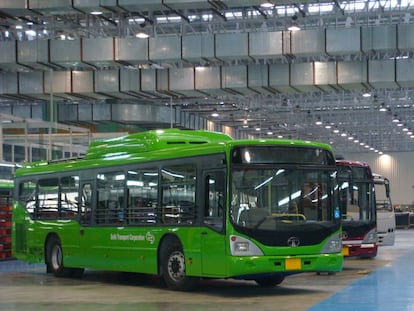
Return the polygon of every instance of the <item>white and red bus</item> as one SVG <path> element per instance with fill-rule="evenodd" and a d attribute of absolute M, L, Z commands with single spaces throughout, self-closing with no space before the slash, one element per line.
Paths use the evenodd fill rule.
<path fill-rule="evenodd" d="M 337 160 L 338 176 L 340 191 L 340 202 L 342 214 L 342 231 L 343 255 L 347 257 L 357 257 L 368 258 L 376 256 L 378 247 L 377 240 L 377 230 L 376 207 L 374 181 L 370 166 L 364 162 L 357 161 Z"/>

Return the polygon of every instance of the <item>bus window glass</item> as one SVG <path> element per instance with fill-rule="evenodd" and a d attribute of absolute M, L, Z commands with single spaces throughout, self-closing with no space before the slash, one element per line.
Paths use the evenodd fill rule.
<path fill-rule="evenodd" d="M 241 226 L 246 227 L 265 229 L 275 229 L 274 221 L 331 221 L 333 215 L 332 206 L 337 206 L 335 199 L 327 189 L 331 189 L 334 181 L 332 172 L 312 170 L 284 169 L 237 169 L 233 171 L 232 180 L 232 213 L 233 221 Z"/>
<path fill-rule="evenodd" d="M 19 189 L 19 201 L 26 209 L 29 214 L 33 216 L 34 212 L 35 212 L 36 202 L 36 183 L 32 181 L 25 181 L 20 184 Z"/>
<path fill-rule="evenodd" d="M 79 176 L 69 176 L 65 177 L 62 177 L 60 181 L 61 188 L 60 197 L 60 218 L 76 218 L 78 213 L 78 207 L 79 185 Z"/>
<path fill-rule="evenodd" d="M 95 214 L 95 220 L 97 224 L 119 224 L 124 222 L 124 197 L 125 174 L 122 172 L 106 172 L 97 174 L 97 206 Z"/>
<path fill-rule="evenodd" d="M 48 178 L 39 180 L 38 185 L 38 203 L 37 210 L 35 213 L 37 216 L 37 218 L 44 219 L 54 219 L 58 218 L 59 200 L 58 201 L 59 187 L 59 178 Z"/>
<path fill-rule="evenodd" d="M 156 210 L 158 203 L 158 170 L 154 168 L 148 168 L 150 169 L 128 170 L 127 175 L 128 203 L 126 213 L 128 223 L 133 224 L 148 224 L 156 222 Z"/>
<path fill-rule="evenodd" d="M 206 201 L 204 215 L 204 223 L 211 226 L 215 229 L 219 231 L 223 228 L 224 210 L 225 186 L 225 175 L 223 171 L 218 171 L 209 173 L 206 177 L 206 182 L 207 192 Z"/>
<path fill-rule="evenodd" d="M 162 196 L 161 219 L 163 223 L 193 223 L 195 216 L 195 198 L 196 176 L 196 170 L 195 165 L 189 164 L 184 165 L 180 165 L 164 167 L 162 170 Z"/>
<path fill-rule="evenodd" d="M 92 193 L 92 185 L 89 183 L 87 183 L 83 185 L 81 193 L 80 209 L 81 217 L 81 222 L 84 224 L 90 224 L 91 220 L 91 207 L 92 201 L 91 203 Z"/>

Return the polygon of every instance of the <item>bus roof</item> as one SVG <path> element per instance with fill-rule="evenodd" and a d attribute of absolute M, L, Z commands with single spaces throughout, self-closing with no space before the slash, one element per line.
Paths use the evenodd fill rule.
<path fill-rule="evenodd" d="M 154 130 L 126 135 L 118 138 L 99 140 L 92 142 L 84 158 L 80 158 L 56 161 L 45 161 L 26 164 L 23 168 L 16 170 L 16 177 L 40 173 L 55 172 L 62 170 L 72 170 L 86 168 L 92 165 L 96 167 L 101 166 L 108 166 L 119 165 L 134 162 L 141 162 L 155 160 L 160 160 L 175 157 L 181 157 L 192 156 L 222 152 L 235 146 L 275 144 L 296 147 L 309 147 L 325 149 L 333 155 L 333 150 L 330 145 L 322 143 L 298 140 L 268 139 L 254 139 L 234 140 L 229 136 L 222 133 L 200 130 L 162 129 L 164 130 Z"/>

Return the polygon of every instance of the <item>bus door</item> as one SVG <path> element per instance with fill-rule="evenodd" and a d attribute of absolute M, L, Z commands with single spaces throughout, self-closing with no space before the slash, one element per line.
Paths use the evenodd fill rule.
<path fill-rule="evenodd" d="M 225 204 L 226 200 L 225 191 L 225 185 L 226 177 L 224 171 L 208 171 L 203 174 L 203 210 L 203 221 L 204 227 L 201 232 L 201 239 L 202 273 L 207 276 L 224 276 L 226 271 L 225 260 L 225 247 L 226 243 L 225 226 Z"/>

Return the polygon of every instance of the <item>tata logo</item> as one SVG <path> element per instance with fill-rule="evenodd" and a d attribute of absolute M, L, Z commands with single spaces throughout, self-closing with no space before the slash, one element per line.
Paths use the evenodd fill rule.
<path fill-rule="evenodd" d="M 342 231 L 342 239 L 345 240 L 348 238 L 348 233 L 346 231 Z"/>
<path fill-rule="evenodd" d="M 295 237 L 290 237 L 287 241 L 287 245 L 291 247 L 297 247 L 300 245 L 300 241 L 299 238 Z"/>

